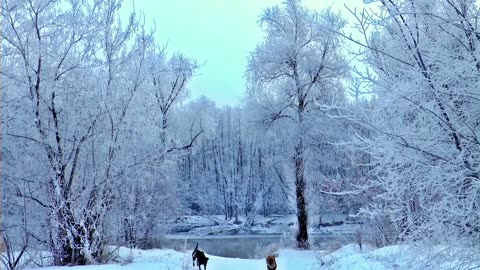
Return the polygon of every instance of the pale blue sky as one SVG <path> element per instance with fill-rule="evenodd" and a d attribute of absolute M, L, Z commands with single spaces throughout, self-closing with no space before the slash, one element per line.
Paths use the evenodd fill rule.
<path fill-rule="evenodd" d="M 245 87 L 244 74 L 247 56 L 262 39 L 262 34 L 257 24 L 258 18 L 264 8 L 283 2 L 280 0 L 171 0 L 167 1 L 153 0 L 135 0 L 136 11 L 143 10 L 145 14 L 147 26 L 152 27 L 156 22 L 156 41 L 162 44 L 168 42 L 168 52 L 179 51 L 192 58 L 196 58 L 199 63 L 207 62 L 189 84 L 190 98 L 196 98 L 202 95 L 214 100 L 218 106 L 238 104 L 242 97 Z M 305 2 L 309 8 L 318 9 L 332 5 L 333 1 L 310 0 Z M 336 0 L 334 6 L 341 9 L 343 13 L 345 3 L 361 5 L 363 0 Z M 125 14 L 132 9 L 132 0 L 124 0 L 123 7 Z"/>

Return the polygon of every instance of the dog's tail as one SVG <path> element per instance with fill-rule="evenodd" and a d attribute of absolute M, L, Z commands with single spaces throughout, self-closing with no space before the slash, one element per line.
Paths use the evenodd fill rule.
<path fill-rule="evenodd" d="M 192 256 L 194 256 L 198 248 L 198 241 L 197 244 L 195 248 L 192 252 Z"/>

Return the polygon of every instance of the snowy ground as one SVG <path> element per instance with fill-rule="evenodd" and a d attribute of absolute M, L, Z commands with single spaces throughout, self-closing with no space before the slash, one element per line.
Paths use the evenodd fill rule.
<path fill-rule="evenodd" d="M 424 248 L 419 248 L 404 246 L 392 246 L 374 250 L 369 248 L 361 252 L 357 245 L 349 244 L 335 251 L 302 251 L 290 249 L 283 249 L 279 251 L 277 260 L 278 270 L 309 270 L 313 269 L 324 270 L 372 270 L 405 269 L 411 270 L 420 269 L 442 270 L 447 269 L 479 269 L 480 265 L 478 261 L 474 264 L 465 262 L 473 258 L 465 256 L 465 251 L 454 253 L 450 250 L 444 251 L 440 248 L 432 248 L 430 252 Z M 143 251 L 120 248 L 118 252 L 118 263 L 105 265 L 82 266 L 76 267 L 53 267 L 41 268 L 45 270 L 117 270 L 193 270 L 198 268 L 192 267 L 191 256 L 191 250 L 184 252 L 160 249 Z M 266 269 L 265 259 L 238 259 L 217 257 L 209 255 L 210 259 L 207 268 L 209 270 L 247 270 Z"/>
<path fill-rule="evenodd" d="M 295 218 L 289 216 L 259 217 L 255 226 L 256 231 L 252 235 L 238 229 L 237 233 L 227 234 L 235 231 L 236 225 L 217 216 L 212 217 L 190 216 L 172 220 L 168 223 L 174 226 L 185 226 L 185 232 L 167 236 L 178 241 L 175 246 L 176 250 L 170 249 L 159 249 L 145 250 L 129 249 L 121 247 L 115 250 L 116 257 L 111 264 L 75 267 L 52 267 L 40 268 L 44 270 L 147 270 L 151 269 L 160 270 L 195 270 L 199 267 L 192 267 L 191 254 L 195 242 L 200 242 L 200 248 L 204 249 L 210 259 L 206 270 L 266 270 L 265 255 L 277 253 L 278 270 L 415 270 L 480 269 L 480 252 L 476 250 L 456 250 L 452 248 L 432 247 L 425 244 L 418 247 L 414 246 L 392 246 L 376 249 L 367 246 L 360 250 L 357 244 L 342 245 L 350 241 L 345 238 L 341 241 L 342 233 L 352 232 L 359 224 L 347 224 L 311 230 L 313 238 L 316 233 L 332 236 L 337 241 L 337 245 L 328 244 L 315 246 L 317 250 L 304 251 L 286 248 L 276 248 L 290 245 L 277 239 L 280 232 L 290 230 Z M 250 243 L 248 239 L 256 237 L 264 240 L 260 245 L 256 242 Z M 339 217 L 332 217 L 331 220 L 340 220 Z M 215 256 L 212 254 L 226 254 L 230 255 Z M 222 249 L 222 253 L 216 252 L 218 248 Z M 331 231 L 318 231 L 322 229 Z"/>

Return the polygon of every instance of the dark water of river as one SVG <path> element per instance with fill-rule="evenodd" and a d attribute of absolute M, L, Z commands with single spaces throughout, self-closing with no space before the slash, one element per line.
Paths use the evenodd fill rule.
<path fill-rule="evenodd" d="M 192 238 L 179 236 L 169 237 L 163 238 L 160 242 L 162 248 L 173 248 L 182 251 L 186 245 L 186 250 L 194 250 L 196 243 L 199 243 L 199 248 L 203 250 L 210 255 L 233 258 L 241 258 L 248 259 L 256 257 L 258 251 L 263 249 L 270 245 L 289 246 L 294 242 L 291 238 L 280 235 L 244 235 L 240 236 L 214 236 L 196 237 Z M 328 249 L 334 246 L 340 246 L 352 242 L 352 235 L 337 234 L 333 235 L 310 235 L 310 240 L 316 248 L 323 249 Z"/>

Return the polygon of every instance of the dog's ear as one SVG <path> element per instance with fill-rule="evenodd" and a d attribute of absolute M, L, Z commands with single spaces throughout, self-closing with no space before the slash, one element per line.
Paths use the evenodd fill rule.
<path fill-rule="evenodd" d="M 279 254 L 278 252 L 274 252 L 272 255 L 273 257 L 278 258 Z"/>

